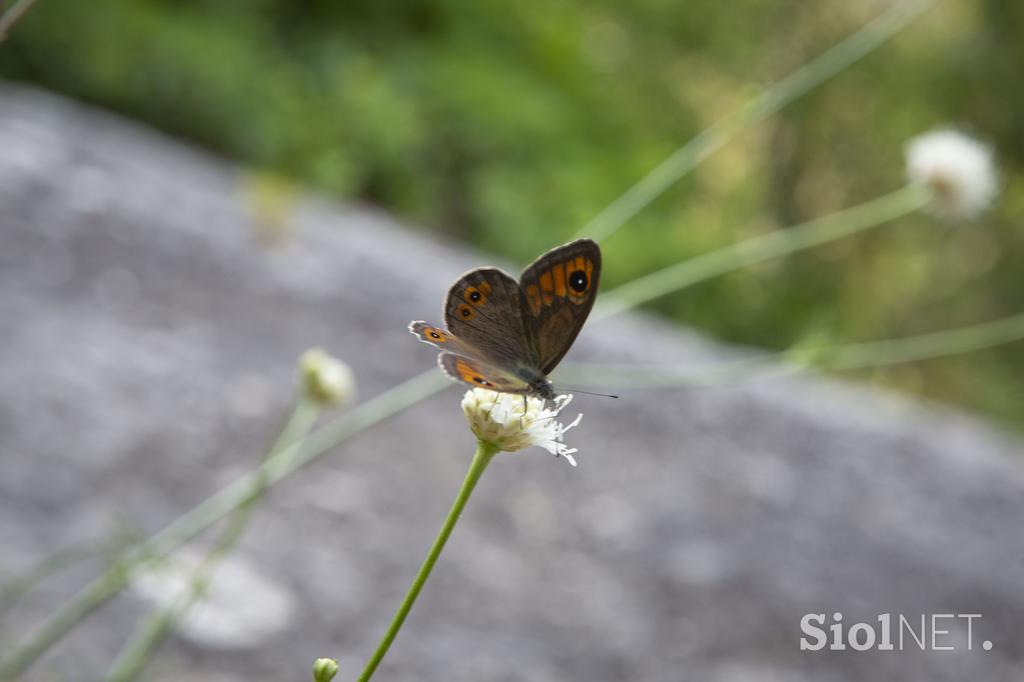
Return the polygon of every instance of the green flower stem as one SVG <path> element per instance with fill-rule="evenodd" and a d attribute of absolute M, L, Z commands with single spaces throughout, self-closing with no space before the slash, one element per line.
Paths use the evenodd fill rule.
<path fill-rule="evenodd" d="M 174 626 L 188 611 L 202 592 L 197 583 L 193 582 L 192 586 L 187 594 L 180 596 L 174 603 L 154 612 L 138 625 L 132 637 L 120 651 L 105 678 L 109 682 L 113 681 L 122 682 L 135 679 L 139 676 L 152 653 L 170 632 Z"/>
<path fill-rule="evenodd" d="M 266 486 L 270 487 L 324 454 L 350 437 L 446 388 L 450 383 L 435 370 L 431 369 L 354 408 L 336 420 L 320 428 L 302 441 L 288 445 L 257 469 L 241 477 L 178 518 L 162 530 L 122 555 L 101 575 L 65 604 L 26 640 L 0 661 L 0 680 L 16 679 L 54 644 L 92 613 L 121 591 L 143 565 L 166 556 L 183 543 L 190 540 L 239 507 L 250 497 L 254 482 L 262 477 Z"/>
<path fill-rule="evenodd" d="M 114 660 L 105 679 L 109 682 L 126 682 L 137 679 L 158 645 L 203 595 L 218 565 L 234 549 L 248 525 L 254 505 L 265 493 L 268 488 L 265 472 L 259 468 L 249 493 L 229 517 L 229 524 L 199 565 L 195 568 L 189 581 L 189 590 L 172 603 L 156 610 L 139 626 Z M 312 428 L 321 412 L 321 404 L 307 396 L 301 395 L 264 461 L 272 459 L 287 446 L 297 442 Z"/>
<path fill-rule="evenodd" d="M 936 4 L 936 0 L 902 0 L 864 27 L 817 58 L 803 65 L 782 80 L 769 87 L 722 119 L 710 126 L 680 148 L 592 219 L 577 232 L 576 237 L 588 236 L 599 241 L 610 236 L 682 177 L 740 133 L 780 110 L 791 102 L 823 83 L 878 47 Z"/>
<path fill-rule="evenodd" d="M 603 294 L 590 317 L 591 321 L 603 319 L 646 302 L 719 275 L 841 238 L 885 223 L 907 215 L 925 206 L 931 198 L 927 189 L 918 185 L 908 185 L 889 194 L 834 214 L 792 227 L 779 229 L 676 264 L 639 278 Z"/>
<path fill-rule="evenodd" d="M 0 16 L 0 44 L 4 41 L 6 35 L 13 26 L 28 10 L 33 5 L 36 0 L 19 0 Z"/>
<path fill-rule="evenodd" d="M 8 613 L 23 598 L 38 585 L 53 575 L 81 561 L 94 558 L 107 552 L 94 547 L 88 547 L 83 544 L 60 549 L 33 565 L 22 574 L 10 577 L 0 589 L 0 624 L 2 624 Z"/>
<path fill-rule="evenodd" d="M 425 560 L 419 570 L 385 634 L 372 657 L 357 682 L 368 682 L 396 637 L 444 547 L 480 477 L 495 454 L 499 452 L 498 447 L 479 440 L 477 449 L 469 469 L 456 498 Z"/>
<path fill-rule="evenodd" d="M 566 378 L 576 383 L 614 387 L 645 388 L 704 387 L 787 376 L 813 368 L 841 371 L 874 368 L 937 358 L 975 351 L 1024 340 L 1024 312 L 979 324 L 915 336 L 819 348 L 797 348 L 777 353 L 764 353 L 751 357 L 719 362 L 688 365 L 620 365 L 574 364 L 566 366 Z"/>

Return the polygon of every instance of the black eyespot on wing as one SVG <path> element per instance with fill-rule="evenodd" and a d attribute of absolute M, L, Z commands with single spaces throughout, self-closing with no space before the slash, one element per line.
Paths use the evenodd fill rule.
<path fill-rule="evenodd" d="M 581 293 L 587 290 L 589 282 L 586 272 L 582 270 L 576 270 L 570 274 L 568 281 L 570 288 L 577 293 Z"/>

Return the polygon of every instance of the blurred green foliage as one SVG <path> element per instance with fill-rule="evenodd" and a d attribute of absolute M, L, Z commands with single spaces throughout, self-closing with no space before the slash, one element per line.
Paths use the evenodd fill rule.
<path fill-rule="evenodd" d="M 762 88 L 844 38 L 885 8 L 888 3 L 645 0 L 629 3 L 558 0 L 542 3 L 440 0 L 40 0 L 0 50 L 0 75 L 37 83 L 132 115 L 250 165 L 253 169 L 292 177 L 343 198 L 366 201 L 523 262 L 565 239 L 678 146 Z M 1024 88 L 1024 2 L 946 0 L 892 42 L 717 154 L 605 243 L 608 287 L 690 256 L 870 199 L 903 183 L 902 148 L 909 136 L 951 123 L 992 143 L 997 148 L 1005 191 L 998 207 L 971 226 L 949 226 L 923 215 L 778 262 L 744 270 L 657 302 L 651 308 L 731 341 L 782 349 L 806 340 L 844 342 L 917 334 L 991 319 L 1023 310 L 1024 233 L 1015 217 L 1024 214 Z M 875 372 L 870 379 L 974 408 L 1024 428 L 1024 343 Z"/>

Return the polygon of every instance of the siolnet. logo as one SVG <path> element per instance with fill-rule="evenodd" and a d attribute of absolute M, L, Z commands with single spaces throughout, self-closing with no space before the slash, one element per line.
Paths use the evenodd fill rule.
<path fill-rule="evenodd" d="M 902 651 L 908 649 L 926 651 L 954 651 L 959 649 L 974 650 L 975 621 L 983 618 L 981 614 L 948 613 L 920 614 L 909 617 L 903 614 L 882 613 L 877 616 L 875 622 L 857 622 L 846 628 L 843 622 L 843 614 L 835 611 L 832 615 L 832 623 L 825 628 L 826 613 L 805 614 L 800 620 L 800 629 L 803 636 L 799 640 L 800 651 L 819 651 L 826 648 L 831 651 L 851 650 L 861 652 L 870 650 L 883 651 Z M 987 639 L 981 642 L 981 648 L 985 651 L 991 650 L 994 644 Z"/>

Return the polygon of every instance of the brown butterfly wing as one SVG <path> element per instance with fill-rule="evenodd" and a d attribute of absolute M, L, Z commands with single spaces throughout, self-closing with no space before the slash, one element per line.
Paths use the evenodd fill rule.
<path fill-rule="evenodd" d="M 415 321 L 410 323 L 408 329 L 422 341 L 442 350 L 468 357 L 475 357 L 482 354 L 470 344 L 444 329 L 423 321 Z"/>
<path fill-rule="evenodd" d="M 456 380 L 477 388 L 483 388 L 506 393 L 529 393 L 531 389 L 528 383 L 511 373 L 507 371 L 483 361 L 446 352 L 442 352 L 438 358 L 438 364 L 447 375 Z"/>
<path fill-rule="evenodd" d="M 588 239 L 580 239 L 549 251 L 525 269 L 520 279 L 521 315 L 531 351 L 539 369 L 546 375 L 554 369 L 571 346 L 591 311 L 598 290 L 601 268 L 601 253 L 597 243 Z"/>
<path fill-rule="evenodd" d="M 409 326 L 409 330 L 421 340 L 443 350 L 438 357 L 438 363 L 442 370 L 452 378 L 474 387 L 480 387 L 508 393 L 525 393 L 530 391 L 529 385 L 511 372 L 476 359 L 482 354 L 466 341 L 458 338 L 448 331 L 422 321 L 414 321 Z"/>
<path fill-rule="evenodd" d="M 533 361 L 529 356 L 521 310 L 519 287 L 515 280 L 502 271 L 494 268 L 482 268 L 465 273 L 449 290 L 446 301 L 445 319 L 448 330 L 457 337 L 467 342 L 478 351 L 471 356 L 503 369 L 515 370 L 519 365 Z"/>

